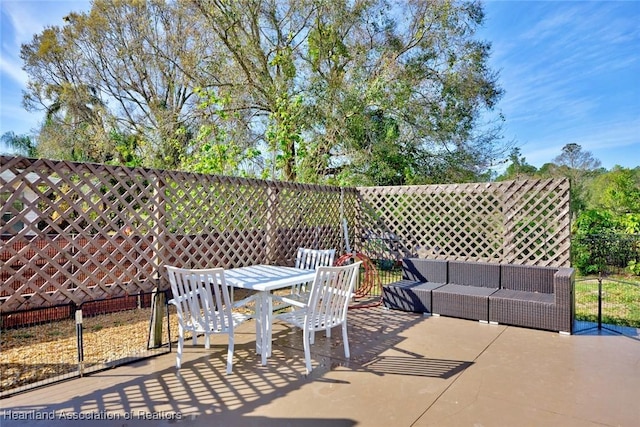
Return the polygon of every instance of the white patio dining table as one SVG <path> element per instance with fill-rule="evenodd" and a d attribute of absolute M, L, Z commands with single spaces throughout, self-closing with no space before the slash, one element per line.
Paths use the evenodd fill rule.
<path fill-rule="evenodd" d="M 315 270 L 309 270 L 290 267 L 271 265 L 255 265 L 225 270 L 225 278 L 228 284 L 236 288 L 256 291 L 256 352 L 261 355 L 262 365 L 266 365 L 267 359 L 271 354 L 272 328 L 272 304 L 271 291 L 313 281 L 315 277 Z"/>

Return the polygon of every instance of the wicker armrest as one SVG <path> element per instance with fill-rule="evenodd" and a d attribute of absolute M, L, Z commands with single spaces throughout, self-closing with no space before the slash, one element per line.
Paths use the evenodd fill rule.
<path fill-rule="evenodd" d="M 564 279 L 573 280 L 575 276 L 575 271 L 573 268 L 567 267 L 562 267 L 557 269 L 559 270 L 555 273 L 554 277 L 560 280 Z"/>
<path fill-rule="evenodd" d="M 575 279 L 575 270 L 572 268 L 564 267 L 559 269 L 554 275 L 553 281 L 554 287 L 554 293 L 557 304 L 567 307 L 573 305 L 573 299 Z"/>

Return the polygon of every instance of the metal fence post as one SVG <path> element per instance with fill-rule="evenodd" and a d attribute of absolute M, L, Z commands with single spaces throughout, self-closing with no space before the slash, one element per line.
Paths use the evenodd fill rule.
<path fill-rule="evenodd" d="M 601 273 L 599 273 L 598 282 L 598 330 L 602 329 L 602 278 Z"/>
<path fill-rule="evenodd" d="M 80 377 L 83 377 L 84 365 L 83 337 L 83 322 L 82 309 L 80 308 L 75 311 L 76 335 L 77 341 L 78 363 L 78 372 Z"/>

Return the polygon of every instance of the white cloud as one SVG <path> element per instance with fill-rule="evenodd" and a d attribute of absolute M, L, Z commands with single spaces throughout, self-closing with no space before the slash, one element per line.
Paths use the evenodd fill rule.
<path fill-rule="evenodd" d="M 545 14 L 549 10 L 544 3 L 539 3 L 537 8 L 532 11 L 537 12 L 541 12 L 541 19 L 532 27 L 527 31 L 522 34 L 521 39 L 534 43 L 539 43 L 547 39 L 553 39 L 566 32 L 566 27 L 573 25 L 576 21 L 576 11 L 573 9 L 558 11 L 556 8 L 556 13 L 552 14 Z"/>
<path fill-rule="evenodd" d="M 34 34 L 40 32 L 42 28 L 42 23 L 37 18 L 37 7 L 34 11 L 34 2 L 2 1 L 2 12 L 9 20 L 13 29 L 13 36 L 9 42 L 13 45 L 19 45 L 30 40 Z"/>
<path fill-rule="evenodd" d="M 3 54 L 0 58 L 0 72 L 7 75 L 12 79 L 18 84 L 22 86 L 26 86 L 28 78 L 27 74 L 21 69 L 22 63 L 19 59 L 11 58 Z M 5 84 L 4 80 L 2 84 Z"/>

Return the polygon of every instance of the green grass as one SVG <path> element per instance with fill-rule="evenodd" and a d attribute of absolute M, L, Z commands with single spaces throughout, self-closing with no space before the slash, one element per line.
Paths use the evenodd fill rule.
<path fill-rule="evenodd" d="M 602 322 L 606 324 L 640 328 L 640 277 L 620 277 L 608 277 L 602 279 Z M 598 277 L 588 277 L 586 278 L 578 278 L 575 286 L 576 320 L 597 322 L 598 306 Z"/>

